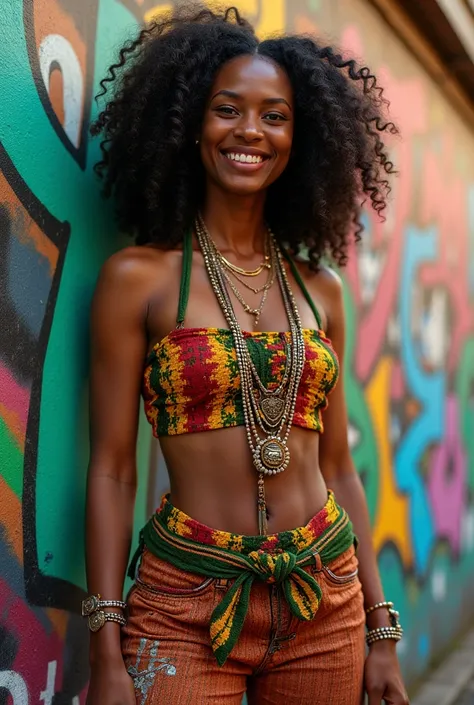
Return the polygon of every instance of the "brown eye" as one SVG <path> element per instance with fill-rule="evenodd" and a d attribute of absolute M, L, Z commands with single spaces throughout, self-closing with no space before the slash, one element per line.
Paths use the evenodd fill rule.
<path fill-rule="evenodd" d="M 231 106 L 225 105 L 224 106 L 220 106 L 216 108 L 215 109 L 216 112 L 221 113 L 225 115 L 232 115 L 237 114 L 237 113 L 236 109 Z"/>
<path fill-rule="evenodd" d="M 272 112 L 265 115 L 264 118 L 272 122 L 283 121 L 287 121 L 287 118 L 283 115 L 279 113 Z"/>

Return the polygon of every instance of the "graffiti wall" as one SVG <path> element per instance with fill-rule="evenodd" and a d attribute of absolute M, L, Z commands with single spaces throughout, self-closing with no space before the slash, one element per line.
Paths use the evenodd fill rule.
<path fill-rule="evenodd" d="M 135 24 L 173 5 L 145 0 L 11 0 L 3 6 L 0 52 L 0 572 L 0 704 L 84 705 L 87 682 L 87 635 L 77 609 L 85 587 L 83 556 L 83 517 L 87 452 L 87 325 L 89 302 L 100 264 L 120 243 L 91 172 L 97 149 L 86 136 L 95 108 L 92 96 L 111 58 Z M 366 485 L 380 566 L 387 595 L 399 605 L 407 635 L 399 649 L 408 680 L 413 682 L 474 613 L 472 594 L 474 562 L 474 137 L 427 75 L 364 0 L 242 0 L 236 3 L 255 23 L 262 34 L 286 28 L 327 34 L 368 62 L 383 82 L 404 138 L 393 143 L 393 155 L 400 172 L 387 221 L 383 226 L 367 213 L 365 239 L 345 274 L 348 327 L 348 394 L 350 409 L 350 438 L 356 463 Z M 146 510 L 145 491 L 154 481 L 148 477 L 149 431 L 142 427 L 139 446 L 141 477 L 135 525 L 142 524 Z"/>
<path fill-rule="evenodd" d="M 121 244 L 92 175 L 93 154 L 87 138 L 97 77 L 103 74 L 116 42 L 128 33 L 136 20 L 130 9 L 119 3 L 90 0 L 14 0 L 1 6 L 0 62 L 0 402 L 0 703 L 60 705 L 83 705 L 88 676 L 87 633 L 77 611 L 85 589 L 83 535 L 85 480 L 88 454 L 87 411 L 87 336 L 89 303 L 100 263 Z M 140 468 L 146 475 L 149 438 L 145 427 L 139 444 Z M 137 508 L 137 525 L 144 521 L 145 503 L 140 496 Z"/>
<path fill-rule="evenodd" d="M 472 588 L 474 577 L 474 216 L 474 136 L 443 97 L 437 87 L 366 3 L 349 0 L 332 5 L 322 2 L 307 3 L 307 9 L 293 17 L 297 31 L 324 30 L 375 69 L 392 105 L 392 114 L 400 126 L 403 137 L 393 144 L 393 158 L 399 170 L 387 223 L 382 225 L 367 213 L 364 243 L 346 271 L 346 304 L 349 326 L 348 387 L 353 453 L 367 490 L 376 546 L 386 594 L 398 604 L 407 633 L 399 648 L 408 682 L 415 680 L 428 664 L 473 617 Z"/>

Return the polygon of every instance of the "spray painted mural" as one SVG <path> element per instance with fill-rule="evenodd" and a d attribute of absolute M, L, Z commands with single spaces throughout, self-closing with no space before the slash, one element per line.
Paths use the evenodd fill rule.
<path fill-rule="evenodd" d="M 0 704 L 84 705 L 87 682 L 87 636 L 76 610 L 85 587 L 83 556 L 83 517 L 87 447 L 87 323 L 90 298 L 99 265 L 119 243 L 91 172 L 97 149 L 87 141 L 95 88 L 120 43 L 129 35 L 133 24 L 173 6 L 148 0 L 12 0 L 3 7 L 0 54 L 0 400 Z M 330 33 L 378 71 L 404 136 L 392 148 L 400 172 L 387 222 L 382 226 L 368 213 L 366 237 L 345 275 L 348 327 L 348 389 L 353 453 L 367 490 L 377 550 L 387 595 L 398 603 L 407 632 L 400 654 L 410 682 L 474 613 L 469 593 L 474 566 L 474 139 L 429 79 L 363 0 L 242 0 L 236 4 L 251 17 L 262 34 L 283 28 Z M 142 428 L 140 446 L 141 478 L 136 523 L 141 526 L 146 508 L 148 429 Z"/>
<path fill-rule="evenodd" d="M 119 3 L 80 2 L 19 0 L 2 5 L 2 38 L 0 49 L 0 250 L 0 568 L 0 703 L 74 705 L 84 704 L 88 677 L 87 634 L 77 609 L 85 589 L 83 552 L 85 479 L 88 451 L 87 418 L 87 346 L 88 310 L 95 279 L 101 263 L 120 243 L 91 172 L 95 157 L 87 141 L 95 77 L 104 73 L 115 42 L 135 25 L 135 16 Z M 146 471 L 149 440 L 143 434 L 139 446 L 141 468 Z M 139 498 L 137 523 L 144 522 L 144 500 Z M 115 19 L 110 28 L 110 11 Z"/>

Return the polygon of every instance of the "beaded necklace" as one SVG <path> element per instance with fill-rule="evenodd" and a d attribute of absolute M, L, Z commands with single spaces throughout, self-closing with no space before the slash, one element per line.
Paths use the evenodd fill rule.
<path fill-rule="evenodd" d="M 265 475 L 274 475 L 284 471 L 290 462 L 290 452 L 287 444 L 296 405 L 297 393 L 305 362 L 305 345 L 299 313 L 287 277 L 280 249 L 273 234 L 269 230 L 270 259 L 277 275 L 290 328 L 290 341 L 287 346 L 286 364 L 282 380 L 276 389 L 270 391 L 263 384 L 251 359 L 245 337 L 235 315 L 226 285 L 226 281 L 210 235 L 202 218 L 198 217 L 196 221 L 196 233 L 211 284 L 233 336 L 241 382 L 244 418 L 247 438 L 254 465 L 258 473 L 258 494 L 257 505 L 258 527 L 260 535 L 267 535 L 267 514 L 264 479 Z"/>

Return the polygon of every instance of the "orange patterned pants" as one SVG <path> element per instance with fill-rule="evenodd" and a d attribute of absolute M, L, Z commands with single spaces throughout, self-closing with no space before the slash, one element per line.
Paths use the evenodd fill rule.
<path fill-rule="evenodd" d="M 157 558 L 145 549 L 135 583 L 128 597 L 128 623 L 123 629 L 122 651 L 127 668 L 134 681 L 138 705 L 239 705 L 246 691 L 249 705 L 360 705 L 362 696 L 365 622 L 361 586 L 357 576 L 357 558 L 352 547 L 327 566 L 315 564 L 306 568 L 320 584 L 323 596 L 316 618 L 309 622 L 302 622 L 292 615 L 278 587 L 257 581 L 252 588 L 249 609 L 240 638 L 224 666 L 219 667 L 210 646 L 209 625 L 212 612 L 227 587 L 227 582 L 184 572 Z"/>

